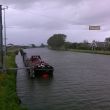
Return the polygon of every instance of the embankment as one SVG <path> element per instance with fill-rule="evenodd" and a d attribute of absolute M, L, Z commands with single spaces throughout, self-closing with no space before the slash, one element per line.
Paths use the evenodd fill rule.
<path fill-rule="evenodd" d="M 28 110 L 24 107 L 21 107 L 20 104 L 21 103 L 17 95 L 16 90 L 16 71 L 11 70 L 7 70 L 7 73 L 0 72 L 0 110 Z M 7 54 L 7 65 L 8 69 L 9 67 L 13 68 L 11 67 L 16 67 L 15 60 L 15 53 L 13 52 L 11 52 Z"/>

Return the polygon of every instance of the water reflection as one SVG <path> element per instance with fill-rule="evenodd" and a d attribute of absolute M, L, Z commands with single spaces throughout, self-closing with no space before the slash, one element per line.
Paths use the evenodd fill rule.
<path fill-rule="evenodd" d="M 53 82 L 54 78 L 53 80 L 53 77 L 49 78 L 45 78 L 39 77 L 41 78 L 36 78 L 36 81 L 39 86 L 49 86 L 51 87 Z M 51 86 L 50 86 L 50 85 L 51 85 Z"/>
<path fill-rule="evenodd" d="M 44 73 L 41 75 L 37 75 L 33 77 L 32 78 L 30 74 L 26 69 L 27 77 L 31 79 L 44 80 L 52 80 L 53 78 L 53 73 L 49 74 L 48 73 Z"/>
<path fill-rule="evenodd" d="M 43 76 L 45 75 L 38 77 L 35 78 L 38 80 L 51 81 L 53 80 L 53 75 L 51 76 Z"/>

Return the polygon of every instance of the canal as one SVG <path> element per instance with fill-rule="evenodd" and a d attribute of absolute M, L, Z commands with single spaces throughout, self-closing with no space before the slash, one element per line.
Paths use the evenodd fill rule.
<path fill-rule="evenodd" d="M 49 50 L 45 48 L 38 48 L 36 49 L 26 49 L 25 51 L 27 52 L 28 56 L 35 55 L 40 55 L 42 59 L 46 62 L 47 62 L 54 67 L 54 75 L 52 79 L 51 80 L 35 79 L 30 79 L 29 75 L 27 74 L 26 70 L 19 70 L 17 76 L 17 92 L 22 102 L 22 104 L 26 105 L 29 109 L 30 110 L 110 110 L 110 56 L 82 53 L 73 52 L 61 51 L 57 51 Z M 19 53 L 16 58 L 16 62 L 18 65 L 18 67 L 23 67 L 24 65 L 21 57 Z"/>

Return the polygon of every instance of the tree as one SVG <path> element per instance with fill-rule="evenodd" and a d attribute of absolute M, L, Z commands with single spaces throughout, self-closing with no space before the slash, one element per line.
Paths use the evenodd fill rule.
<path fill-rule="evenodd" d="M 84 44 L 88 44 L 88 41 L 86 40 L 83 41 Z"/>
<path fill-rule="evenodd" d="M 106 42 L 105 46 L 107 50 L 110 50 L 110 37 L 106 38 L 105 37 L 105 42 Z"/>
<path fill-rule="evenodd" d="M 35 44 L 31 44 L 32 48 L 35 48 L 37 46 Z"/>
<path fill-rule="evenodd" d="M 45 46 L 42 42 L 40 46 L 42 48 L 44 48 Z"/>
<path fill-rule="evenodd" d="M 62 34 L 55 34 L 49 38 L 47 42 L 48 46 L 49 46 L 54 49 L 57 49 L 64 45 L 66 37 L 66 35 Z"/>
<path fill-rule="evenodd" d="M 67 49 L 72 49 L 72 43 L 70 42 L 65 42 L 64 44 L 64 48 Z"/>
<path fill-rule="evenodd" d="M 72 48 L 75 49 L 78 47 L 78 43 L 74 42 L 76 43 L 72 43 Z"/>
<path fill-rule="evenodd" d="M 105 37 L 105 42 L 106 42 L 110 43 L 110 37 L 106 38 Z"/>

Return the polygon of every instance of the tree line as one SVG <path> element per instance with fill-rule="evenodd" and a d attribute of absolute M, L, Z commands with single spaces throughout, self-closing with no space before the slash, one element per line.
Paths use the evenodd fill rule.
<path fill-rule="evenodd" d="M 67 42 L 66 40 L 67 36 L 64 34 L 54 34 L 54 35 L 50 37 L 47 41 L 48 47 L 52 49 L 66 49 L 64 50 L 69 49 L 74 49 L 89 50 L 93 49 L 98 50 L 105 50 L 109 51 L 110 49 L 110 37 L 105 38 L 105 41 L 104 42 L 100 42 L 93 40 L 92 44 L 91 42 L 90 44 L 87 40 L 83 40 L 85 41 L 79 43 L 75 42 Z"/>

